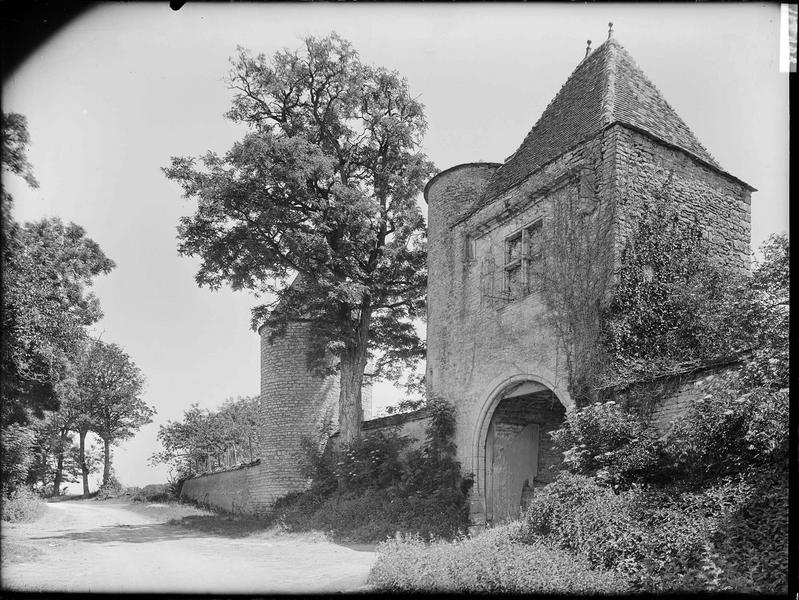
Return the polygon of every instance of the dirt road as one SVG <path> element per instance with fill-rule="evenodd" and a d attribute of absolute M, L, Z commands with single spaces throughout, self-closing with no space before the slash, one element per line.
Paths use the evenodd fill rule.
<path fill-rule="evenodd" d="M 364 591 L 367 574 L 376 557 L 374 552 L 357 550 L 304 536 L 263 533 L 236 537 L 212 534 L 185 526 L 158 522 L 165 520 L 131 512 L 121 504 L 87 500 L 48 504 L 48 511 L 38 522 L 12 525 L 2 523 L 3 548 L 14 549 L 12 562 L 4 561 L 2 569 L 2 588 L 10 590 L 88 592 L 178 592 L 230 594 L 237 593 Z"/>

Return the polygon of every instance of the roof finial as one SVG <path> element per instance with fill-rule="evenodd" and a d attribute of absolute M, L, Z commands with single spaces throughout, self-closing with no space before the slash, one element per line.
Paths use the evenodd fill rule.
<path fill-rule="evenodd" d="M 591 40 L 587 40 L 587 44 L 585 58 L 588 56 L 591 50 Z"/>
<path fill-rule="evenodd" d="M 611 22 L 608 23 L 609 27 L 608 34 L 608 39 L 612 39 L 611 38 L 613 34 L 613 23 Z"/>

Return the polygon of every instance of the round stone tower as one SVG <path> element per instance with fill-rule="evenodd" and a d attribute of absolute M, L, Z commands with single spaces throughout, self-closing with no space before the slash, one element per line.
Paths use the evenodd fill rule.
<path fill-rule="evenodd" d="M 337 430 L 338 414 L 339 380 L 337 376 L 320 377 L 309 373 L 306 364 L 306 351 L 310 343 L 310 323 L 289 323 L 285 335 L 269 340 L 269 327 L 267 322 L 259 330 L 261 341 L 261 414 L 262 422 L 261 479 L 258 483 L 258 495 L 265 504 L 270 505 L 280 496 L 307 488 L 307 479 L 302 476 L 299 466 L 303 456 L 302 439 L 310 435 L 321 444 L 331 434 Z"/>

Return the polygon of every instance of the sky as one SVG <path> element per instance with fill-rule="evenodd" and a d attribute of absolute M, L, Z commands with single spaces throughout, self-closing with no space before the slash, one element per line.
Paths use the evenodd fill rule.
<path fill-rule="evenodd" d="M 166 468 L 149 466 L 146 459 L 158 449 L 157 426 L 179 418 L 193 402 L 211 410 L 229 398 L 259 393 L 259 338 L 249 327 L 251 307 L 263 302 L 249 293 L 199 288 L 193 280 L 200 260 L 177 254 L 176 227 L 179 217 L 193 213 L 195 207 L 161 171 L 173 156 L 197 156 L 209 150 L 224 153 L 245 131 L 223 118 L 233 96 L 224 81 L 237 45 L 268 56 L 283 48 L 296 49 L 307 35 L 323 36 L 335 31 L 353 44 L 364 62 L 400 71 L 425 106 L 429 127 L 423 148 L 440 170 L 465 162 L 500 161 L 511 155 L 585 54 L 586 39 L 596 48 L 607 38 L 608 22 L 614 22 L 614 35 L 724 169 L 758 189 L 752 196 L 752 247 L 757 248 L 771 233 L 788 232 L 788 75 L 778 71 L 779 4 L 490 4 L 186 3 L 178 12 L 163 3 L 107 3 L 79 16 L 43 45 L 3 82 L 2 110 L 26 115 L 31 139 L 29 158 L 41 187 L 30 191 L 20 179 L 8 177 L 7 188 L 15 198 L 14 218 L 24 222 L 54 215 L 81 225 L 117 265 L 112 274 L 98 278 L 94 287 L 105 315 L 97 327 L 104 340 L 124 347 L 148 379 L 144 399 L 159 411 L 153 422 L 114 451 L 116 474 L 125 486 L 165 482 Z M 400 395 L 387 383 L 374 391 L 376 409 L 397 401 Z"/>

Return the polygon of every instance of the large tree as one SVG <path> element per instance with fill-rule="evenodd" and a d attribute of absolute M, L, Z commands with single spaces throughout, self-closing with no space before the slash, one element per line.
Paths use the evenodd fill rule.
<path fill-rule="evenodd" d="M 15 474 L 3 482 L 23 482 L 30 465 L 36 441 L 36 428 L 48 412 L 59 409 L 62 385 L 71 378 L 72 365 L 85 335 L 85 327 L 97 321 L 101 315 L 98 302 L 89 290 L 95 276 L 111 271 L 114 265 L 80 227 L 74 224 L 64 225 L 59 219 L 50 218 L 34 223 L 18 224 L 12 215 L 13 197 L 2 186 L 2 225 L 0 241 L 0 254 L 2 258 L 2 325 L 0 341 L 0 412 L 3 471 Z M 20 176 L 32 187 L 37 187 L 27 155 L 29 136 L 24 115 L 2 113 L 2 156 L 3 184 L 9 175 Z"/>
<path fill-rule="evenodd" d="M 12 215 L 13 198 L 3 186 L 2 193 L 2 349 L 0 365 L 2 369 L 2 416 L 4 423 L 25 423 L 30 413 L 41 418 L 44 410 L 55 410 L 58 404 L 57 384 L 67 376 L 70 359 L 84 333 L 83 328 L 101 317 L 98 301 L 87 289 L 97 275 L 109 272 L 115 266 L 79 226 L 72 224 L 66 226 L 58 219 L 53 218 L 23 225 L 17 224 Z M 39 187 L 27 157 L 29 138 L 25 116 L 14 113 L 2 113 L 2 166 L 4 173 L 20 176 L 32 187 Z"/>
<path fill-rule="evenodd" d="M 78 427 L 82 446 L 87 432 L 93 430 L 104 442 L 104 459 L 103 484 L 108 484 L 111 472 L 111 447 L 120 441 L 131 437 L 144 425 L 150 423 L 155 412 L 141 397 L 144 385 L 144 378 L 140 370 L 125 351 L 117 345 L 94 340 L 89 345 L 78 375 L 78 390 L 85 415 Z M 84 475 L 84 494 L 88 493 L 87 482 Z"/>
<path fill-rule="evenodd" d="M 426 126 L 422 105 L 411 95 L 406 80 L 394 71 L 363 64 L 350 44 L 333 33 L 324 39 L 307 38 L 301 51 L 281 50 L 270 59 L 239 49 L 228 80 L 235 95 L 227 118 L 249 127 L 249 132 L 222 157 L 210 151 L 200 159 L 174 158 L 164 174 L 181 185 L 187 198 L 197 200 L 197 212 L 182 219 L 179 227 L 180 253 L 202 258 L 196 281 L 215 289 L 224 284 L 271 294 L 276 301 L 253 309 L 253 327 L 268 319 L 274 336 L 284 333 L 289 322 L 311 322 L 314 346 L 309 353 L 309 366 L 319 369 L 332 354 L 340 374 L 339 423 L 342 441 L 349 442 L 360 435 L 361 387 L 370 352 L 376 357 L 378 376 L 383 366 L 400 361 L 412 362 L 424 354 L 412 320 L 423 310 L 426 281 L 425 223 L 416 199 L 435 168 L 419 149 Z"/>

